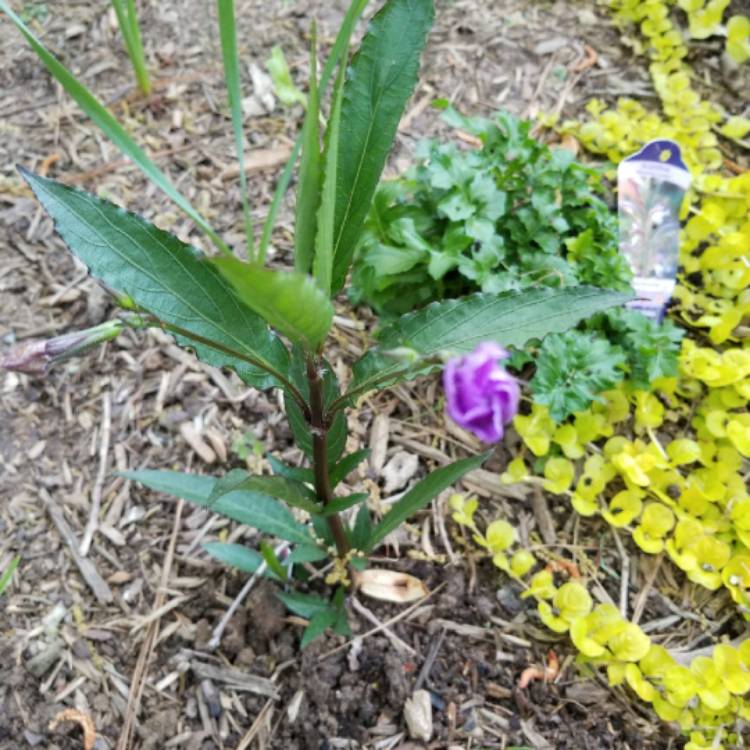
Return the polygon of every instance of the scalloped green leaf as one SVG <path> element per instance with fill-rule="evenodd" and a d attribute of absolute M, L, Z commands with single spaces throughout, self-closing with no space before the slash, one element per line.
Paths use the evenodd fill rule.
<path fill-rule="evenodd" d="M 493 295 L 482 293 L 451 300 L 433 303 L 415 312 L 403 316 L 381 332 L 378 347 L 369 351 L 354 364 L 352 381 L 347 397 L 427 373 L 442 363 L 436 359 L 443 353 L 458 355 L 470 352 L 481 342 L 493 341 L 503 346 L 521 346 L 531 339 L 542 338 L 550 333 L 564 331 L 596 313 L 627 302 L 634 295 L 627 293 L 581 286 L 560 289 L 540 288 L 518 292 L 514 291 Z M 398 349 L 414 352 L 414 362 L 386 354 Z"/>

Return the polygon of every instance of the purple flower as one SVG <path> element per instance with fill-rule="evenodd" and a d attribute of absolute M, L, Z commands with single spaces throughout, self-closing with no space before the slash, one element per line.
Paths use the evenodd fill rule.
<path fill-rule="evenodd" d="M 494 342 L 484 342 L 468 355 L 448 361 L 444 369 L 443 378 L 448 413 L 455 423 L 473 433 L 486 443 L 496 443 L 503 437 L 505 425 L 511 420 L 518 410 L 520 391 L 517 381 L 500 365 L 500 360 L 507 358 L 509 353 Z"/>

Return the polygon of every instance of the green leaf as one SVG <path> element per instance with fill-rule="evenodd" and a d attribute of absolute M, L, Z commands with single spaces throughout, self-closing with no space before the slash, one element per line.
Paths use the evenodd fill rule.
<path fill-rule="evenodd" d="M 276 592 L 276 595 L 290 611 L 303 618 L 310 619 L 321 612 L 330 609 L 329 602 L 317 596 L 295 592 Z"/>
<path fill-rule="evenodd" d="M 573 330 L 547 337 L 542 344 L 536 360 L 536 371 L 530 385 L 536 402 L 547 405 L 553 419 L 559 422 L 574 413 L 588 408 L 600 393 L 611 388 L 624 379 L 625 356 L 621 348 L 612 345 L 602 336 Z"/>
<path fill-rule="evenodd" d="M 247 491 L 235 491 L 221 497 L 212 503 L 210 498 L 217 480 L 211 477 L 204 477 L 176 472 L 142 470 L 121 473 L 125 478 L 137 481 L 154 490 L 175 495 L 201 507 L 205 507 L 216 513 L 293 543 L 310 544 L 312 539 L 307 527 L 296 520 L 289 510 L 274 499 L 264 494 Z"/>
<path fill-rule="evenodd" d="M 330 471 L 330 481 L 333 489 L 364 460 L 369 456 L 371 451 L 368 449 L 361 449 L 350 454 L 341 459 Z"/>
<path fill-rule="evenodd" d="M 311 270 L 317 232 L 317 213 L 320 200 L 320 151 L 319 128 L 320 107 L 317 77 L 317 35 L 315 22 L 313 22 L 311 32 L 310 79 L 306 117 L 304 121 L 302 137 L 302 154 L 298 182 L 295 228 L 295 267 L 298 272 L 307 274 Z"/>
<path fill-rule="evenodd" d="M 406 104 L 417 83 L 421 53 L 434 17 L 433 0 L 388 0 L 384 7 L 375 15 L 354 59 L 345 85 L 341 119 L 344 124 L 339 143 L 339 161 L 334 241 L 333 292 L 341 290 L 366 216 Z"/>
<path fill-rule="evenodd" d="M 315 279 L 326 295 L 330 296 L 333 261 L 333 252 L 335 217 L 337 198 L 337 183 L 343 90 L 346 65 L 347 49 L 342 54 L 339 72 L 334 89 L 332 106 L 325 134 L 325 147 L 323 157 L 324 170 L 320 196 L 320 204 L 317 216 L 317 228 L 313 266 Z"/>
<path fill-rule="evenodd" d="M 230 286 L 197 250 L 138 216 L 94 196 L 19 168 L 39 200 L 55 221 L 57 230 L 73 253 L 89 268 L 92 274 L 118 293 L 128 295 L 140 309 L 154 315 L 172 333 L 181 345 L 193 347 L 200 360 L 217 367 L 232 367 L 246 383 L 262 388 L 283 384 L 289 361 L 287 350 L 259 316 L 237 299 Z"/>
<path fill-rule="evenodd" d="M 197 504 L 207 503 L 217 480 L 210 476 L 200 475 L 173 471 L 153 470 L 134 470 L 116 473 L 116 475 L 132 481 L 137 481 L 152 490 L 159 492 L 176 496 Z"/>
<path fill-rule="evenodd" d="M 151 83 L 149 77 L 144 55 L 134 0 L 111 0 L 116 14 L 127 53 L 131 61 L 139 88 L 143 94 L 148 95 L 151 91 Z"/>
<path fill-rule="evenodd" d="M 281 562 L 272 546 L 265 541 L 261 539 L 259 546 L 261 554 L 269 570 L 278 578 L 282 581 L 287 581 L 288 577 L 287 571 Z"/>
<path fill-rule="evenodd" d="M 300 544 L 293 549 L 289 557 L 289 561 L 294 564 L 298 564 L 308 562 L 317 562 L 328 558 L 328 552 L 323 548 L 311 544 L 305 545 Z"/>
<path fill-rule="evenodd" d="M 294 342 L 316 350 L 325 338 L 331 326 L 334 312 L 330 301 L 308 276 L 295 271 L 291 272 L 271 270 L 256 264 L 243 263 L 235 258 L 219 257 L 211 261 L 245 304 L 263 317 L 271 325 Z"/>
<path fill-rule="evenodd" d="M 275 474 L 295 481 L 312 485 L 314 482 L 314 474 L 312 470 L 307 468 L 293 467 L 287 465 L 269 453 L 266 457 L 272 470 Z"/>
<path fill-rule="evenodd" d="M 365 551 L 370 551 L 391 532 L 418 510 L 424 507 L 441 492 L 452 485 L 468 472 L 480 467 L 491 453 L 487 452 L 480 455 L 460 460 L 431 472 L 396 502 L 376 526 L 371 535 Z"/>
<path fill-rule="evenodd" d="M 341 498 L 337 498 L 330 502 L 320 511 L 320 515 L 327 517 L 339 513 L 367 500 L 369 496 L 367 493 L 356 493 Z"/>
<path fill-rule="evenodd" d="M 258 262 L 264 262 L 271 236 L 282 200 L 288 188 L 302 145 L 304 134 L 304 129 L 298 136 L 275 190 L 270 208 L 264 223 L 262 235 L 259 247 Z M 318 92 L 325 92 L 344 48 L 348 49 L 351 35 L 356 22 L 366 6 L 369 0 L 352 0 L 342 23 L 331 51 L 322 71 Z"/>
<path fill-rule="evenodd" d="M 319 612 L 313 616 L 305 630 L 302 637 L 300 647 L 303 649 L 335 623 L 338 618 L 338 612 L 333 607 Z"/>
<path fill-rule="evenodd" d="M 52 75 L 92 121 L 115 145 L 119 150 L 136 164 L 151 182 L 157 186 L 180 208 L 185 212 L 206 235 L 224 252 L 229 253 L 228 248 L 197 210 L 180 194 L 169 179 L 151 160 L 119 123 L 85 86 L 51 54 L 16 14 L 8 6 L 4 1 L 0 0 L 0 10 L 6 14 L 27 40 Z"/>
<path fill-rule="evenodd" d="M 264 564 L 264 559 L 258 552 L 254 550 L 239 544 L 216 542 L 208 542 L 201 545 L 206 552 L 219 561 L 250 574 L 256 573 L 260 567 Z M 266 573 L 273 573 L 269 569 Z"/>
<path fill-rule="evenodd" d="M 16 569 L 20 561 L 20 557 L 18 556 L 12 559 L 8 566 L 0 577 L 0 596 L 2 594 L 9 584 Z"/>
<path fill-rule="evenodd" d="M 550 333 L 563 331 L 574 326 L 580 321 L 607 308 L 622 304 L 633 298 L 631 294 L 585 287 L 572 287 L 560 289 L 538 288 L 517 292 L 505 292 L 497 295 L 481 294 L 436 303 L 404 316 L 383 330 L 379 337 L 379 345 L 360 358 L 353 367 L 354 376 L 346 397 L 424 374 L 440 364 L 439 355 L 444 352 L 454 355 L 469 353 L 482 341 L 493 341 L 505 347 L 521 347 L 528 339 L 541 338 Z M 414 350 L 421 358 L 412 365 L 401 358 L 388 356 L 386 352 L 403 348 Z"/>
<path fill-rule="evenodd" d="M 318 513 L 322 510 L 319 505 L 310 499 L 308 490 L 303 484 L 280 476 L 270 476 L 250 475 L 247 471 L 240 469 L 234 469 L 216 481 L 208 501 L 210 506 L 223 496 L 231 492 L 244 490 L 263 494 L 282 501 L 291 506 L 300 508 L 311 513 Z"/>
<path fill-rule="evenodd" d="M 350 533 L 350 540 L 353 548 L 359 550 L 364 550 L 368 549 L 373 528 L 369 509 L 366 504 L 363 504 L 358 511 L 355 521 Z"/>
<path fill-rule="evenodd" d="M 217 0 L 218 15 L 223 63 L 234 136 L 235 150 L 238 161 L 241 195 L 248 253 L 248 258 L 253 259 L 255 254 L 254 247 L 253 228 L 248 193 L 248 184 L 245 166 L 242 101 L 235 21 L 234 0 Z"/>
<path fill-rule="evenodd" d="M 266 61 L 266 67 L 271 77 L 274 87 L 274 92 L 280 101 L 286 106 L 292 106 L 298 103 L 305 107 L 306 101 L 305 95 L 297 88 L 292 79 L 290 72 L 282 47 L 277 45 L 272 48 L 270 57 Z"/>

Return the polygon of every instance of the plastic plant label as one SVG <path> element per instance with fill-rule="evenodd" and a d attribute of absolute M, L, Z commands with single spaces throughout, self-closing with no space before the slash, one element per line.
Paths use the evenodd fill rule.
<path fill-rule="evenodd" d="M 639 151 L 621 162 L 618 168 L 618 199 L 620 250 L 628 260 L 634 273 L 633 286 L 638 298 L 628 305 L 657 320 L 662 318 L 675 286 L 679 255 L 680 209 L 684 195 L 690 184 L 690 175 L 681 157 L 679 146 L 671 140 L 662 139 L 649 142 Z"/>

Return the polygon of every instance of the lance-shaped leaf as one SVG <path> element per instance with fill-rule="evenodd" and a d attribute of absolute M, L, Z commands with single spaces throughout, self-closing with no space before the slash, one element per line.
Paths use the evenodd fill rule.
<path fill-rule="evenodd" d="M 379 345 L 360 358 L 353 367 L 354 375 L 347 397 L 423 374 L 440 365 L 439 354 L 446 352 L 452 355 L 469 353 L 481 342 L 492 341 L 504 346 L 520 347 L 529 340 L 571 328 L 581 321 L 602 310 L 622 304 L 633 298 L 631 294 L 588 287 L 572 287 L 560 289 L 541 288 L 503 293 L 498 295 L 480 294 L 434 303 L 402 317 L 384 329 L 379 336 Z M 414 351 L 415 361 L 387 354 L 399 350 Z"/>
<path fill-rule="evenodd" d="M 313 267 L 315 277 L 320 287 L 326 294 L 330 296 L 333 262 L 333 249 L 336 205 L 337 201 L 337 183 L 342 101 L 347 49 L 342 54 L 339 72 L 334 89 L 333 101 L 325 135 L 325 148 L 322 160 L 324 172 L 320 192 L 320 204 L 317 216 L 317 229 Z"/>
<path fill-rule="evenodd" d="M 289 510 L 273 498 L 261 493 L 248 491 L 235 491 L 221 497 L 212 503 L 210 497 L 217 480 L 213 478 L 168 471 L 141 470 L 122 472 L 121 476 L 140 483 L 154 490 L 175 495 L 201 507 L 205 507 L 216 513 L 293 543 L 310 544 L 312 539 L 307 527 L 296 520 Z"/>
<path fill-rule="evenodd" d="M 131 298 L 140 309 L 153 315 L 173 333 L 180 344 L 192 347 L 203 362 L 219 367 L 232 367 L 246 383 L 262 388 L 284 384 L 289 359 L 287 350 L 262 319 L 239 300 L 226 280 L 205 259 L 199 251 L 140 217 L 92 195 L 18 168 L 55 222 L 57 230 L 72 252 L 88 267 L 92 274 L 110 288 Z"/>
<path fill-rule="evenodd" d="M 330 301 L 309 276 L 295 271 L 279 271 L 268 269 L 256 264 L 244 263 L 234 258 L 220 257 L 211 261 L 234 289 L 241 300 L 264 318 L 272 326 L 295 343 L 301 344 L 311 350 L 316 350 L 325 338 L 331 326 L 334 312 Z"/>
<path fill-rule="evenodd" d="M 333 292 L 341 289 L 366 216 L 406 104 L 414 89 L 418 78 L 420 56 L 434 16 L 433 0 L 389 0 L 374 17 L 354 59 L 345 85 L 341 119 L 342 127 L 339 142 L 339 160 L 334 239 Z"/>
<path fill-rule="evenodd" d="M 248 192 L 248 184 L 245 165 L 242 102 L 236 32 L 234 0 L 217 0 L 217 5 L 223 63 L 233 130 L 236 156 L 238 161 L 241 197 L 245 224 L 247 248 L 249 257 L 254 257 L 253 229 Z"/>
<path fill-rule="evenodd" d="M 434 470 L 398 500 L 391 508 L 373 530 L 365 550 L 370 551 L 390 533 L 418 510 L 424 507 L 441 492 L 452 485 L 465 474 L 479 467 L 488 458 L 489 452 L 476 456 L 460 460 L 446 466 Z"/>
<path fill-rule="evenodd" d="M 120 151 L 134 162 L 147 178 L 165 192 L 170 199 L 185 212 L 208 237 L 223 251 L 229 253 L 226 245 L 201 215 L 176 188 L 167 176 L 154 163 L 113 116 L 83 84 L 49 52 L 41 42 L 25 24 L 22 19 L 9 8 L 6 3 L 0 0 L 0 11 L 4 12 L 24 36 L 51 74 L 92 121 L 115 145 Z"/>
<path fill-rule="evenodd" d="M 257 572 L 264 564 L 264 559 L 262 555 L 256 551 L 243 545 L 231 543 L 215 542 L 208 542 L 201 545 L 203 549 L 209 554 L 221 562 L 234 567 L 244 572 L 252 574 Z M 272 571 L 266 570 L 265 573 L 274 577 Z"/>
<path fill-rule="evenodd" d="M 317 73 L 317 39 L 316 26 L 313 21 L 311 33 L 310 78 L 307 108 L 302 135 L 302 152 L 298 182 L 295 222 L 295 269 L 302 273 L 309 273 L 312 265 L 317 231 L 317 212 L 320 200 L 320 157 L 319 120 L 320 112 Z"/>
<path fill-rule="evenodd" d="M 222 497 L 232 492 L 244 490 L 264 494 L 282 501 L 291 506 L 300 508 L 311 513 L 321 513 L 321 507 L 310 498 L 310 493 L 304 485 L 296 481 L 279 476 L 266 476 L 252 475 L 241 469 L 234 469 L 216 481 L 208 500 L 209 507 Z"/>
<path fill-rule="evenodd" d="M 259 262 L 263 262 L 268 248 L 278 212 L 292 177 L 293 170 L 299 156 L 305 134 L 303 129 L 299 134 L 276 187 L 263 228 L 259 249 Z M 356 22 L 370 0 L 352 0 L 340 27 L 336 39 L 327 59 L 320 78 L 319 95 L 325 92 L 344 48 L 348 48 L 351 35 Z"/>

